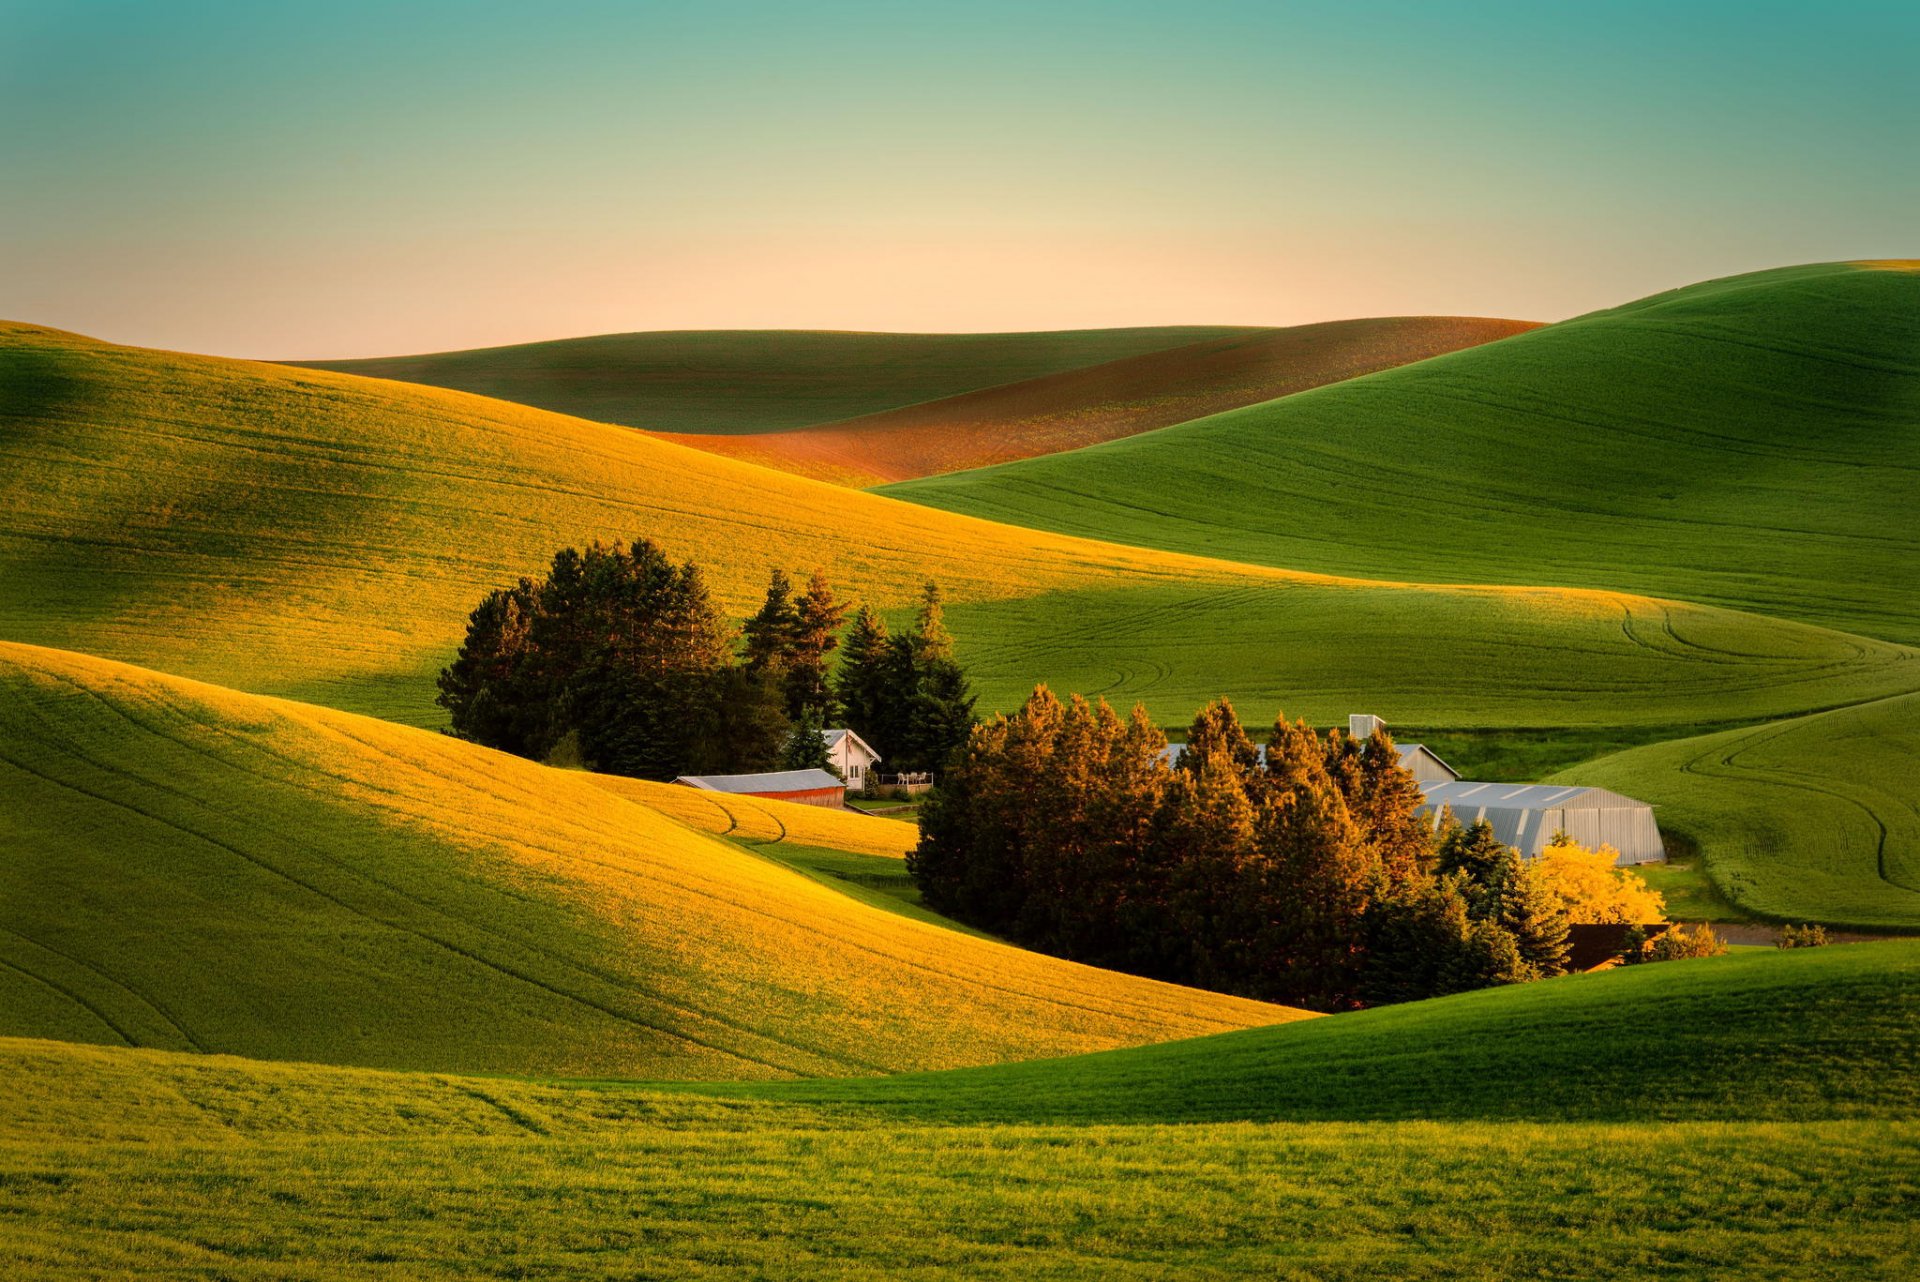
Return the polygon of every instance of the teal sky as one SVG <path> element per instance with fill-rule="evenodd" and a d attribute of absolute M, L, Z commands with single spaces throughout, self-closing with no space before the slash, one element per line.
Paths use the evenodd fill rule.
<path fill-rule="evenodd" d="M 242 355 L 323 357 L 416 351 L 641 328 L 770 327 L 960 330 L 1202 322 L 1293 323 L 1361 314 L 1461 313 L 1555 319 L 1699 279 L 1792 262 L 1920 255 L 1920 4 L 1904 3 L 1089 3 L 293 4 L 0 2 L 0 315 L 151 345 Z"/>

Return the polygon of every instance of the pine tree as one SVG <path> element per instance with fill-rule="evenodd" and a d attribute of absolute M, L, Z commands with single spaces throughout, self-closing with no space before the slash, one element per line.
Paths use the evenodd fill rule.
<path fill-rule="evenodd" d="M 1520 876 L 1521 859 L 1513 849 L 1498 840 L 1490 824 L 1483 820 L 1464 828 L 1451 822 L 1439 842 L 1438 869 L 1443 874 L 1458 873 L 1465 879 L 1463 889 L 1475 920 L 1497 920 L 1509 888 Z"/>
<path fill-rule="evenodd" d="M 781 767 L 788 770 L 823 769 L 838 774 L 831 763 L 821 718 L 816 710 L 806 706 L 793 722 L 792 730 L 782 754 Z"/>
<path fill-rule="evenodd" d="M 1507 887 L 1498 922 L 1513 938 L 1519 955 L 1532 969 L 1534 977 L 1549 977 L 1565 972 L 1569 953 L 1569 924 L 1564 907 L 1534 861 L 1523 861 Z"/>
<path fill-rule="evenodd" d="M 745 666 L 754 671 L 772 670 L 777 676 L 783 675 L 791 657 L 797 624 L 791 581 L 784 571 L 776 567 L 771 572 L 768 586 L 760 609 L 742 626 Z"/>
<path fill-rule="evenodd" d="M 902 758 L 906 769 L 935 771 L 944 769 L 955 751 L 966 743 L 976 720 L 974 712 L 976 699 L 959 665 L 950 659 L 937 659 L 924 664 L 909 704 L 909 721 L 905 729 L 906 751 Z"/>
<path fill-rule="evenodd" d="M 890 766 L 898 744 L 894 742 L 889 673 L 892 647 L 884 619 L 869 606 L 861 605 L 841 647 L 841 656 L 834 688 L 845 725 L 871 744 Z"/>
<path fill-rule="evenodd" d="M 1179 763 L 1183 769 L 1197 769 L 1200 762 L 1217 753 L 1222 755 L 1246 778 L 1259 768 L 1260 756 L 1258 749 L 1243 727 L 1230 700 L 1222 697 L 1210 703 L 1196 715 L 1189 727 L 1186 744 Z"/>
<path fill-rule="evenodd" d="M 1361 740 L 1355 740 L 1336 727 L 1326 740 L 1327 768 L 1378 857 L 1390 881 L 1399 882 L 1433 869 L 1436 851 L 1432 823 L 1420 810 L 1425 797 L 1414 775 L 1400 764 L 1398 751 L 1384 728 Z"/>
<path fill-rule="evenodd" d="M 1244 916 L 1255 926 L 1238 944 L 1246 953 L 1238 964 L 1253 978 L 1248 993 L 1323 1010 L 1345 1009 L 1357 1003 L 1363 954 L 1358 945 L 1362 917 L 1381 879 L 1379 864 L 1326 769 L 1324 748 L 1312 727 L 1280 718 L 1275 724 L 1267 751 L 1267 783 L 1256 828 L 1256 859 L 1243 879 Z"/>
<path fill-rule="evenodd" d="M 922 600 L 912 635 L 915 661 L 919 663 L 954 660 L 954 642 L 945 625 L 941 593 L 936 583 L 929 581 L 924 585 Z"/>
<path fill-rule="evenodd" d="M 812 709 L 823 726 L 833 717 L 833 697 L 828 677 L 828 655 L 840 644 L 838 635 L 849 605 L 836 599 L 823 571 L 814 570 L 805 591 L 793 600 L 791 641 L 784 683 L 787 713 L 797 721 L 806 709 Z"/>

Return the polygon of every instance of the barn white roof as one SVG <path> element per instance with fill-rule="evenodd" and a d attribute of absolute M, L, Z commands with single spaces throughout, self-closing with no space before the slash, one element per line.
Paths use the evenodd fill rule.
<path fill-rule="evenodd" d="M 769 792 L 794 792 L 845 787 L 843 781 L 826 770 L 808 769 L 789 771 L 734 775 L 685 776 L 677 777 L 674 783 L 700 789 L 737 794 Z"/>
<path fill-rule="evenodd" d="M 1493 783 L 1458 780 L 1423 784 L 1423 791 L 1427 805 L 1450 805 L 1457 809 L 1496 809 L 1513 810 L 1642 808 L 1647 804 L 1601 788 L 1532 784 Z"/>
<path fill-rule="evenodd" d="M 847 728 L 827 728 L 820 732 L 828 749 L 834 748 L 844 739 L 849 737 L 876 761 L 884 760 L 861 736 Z"/>

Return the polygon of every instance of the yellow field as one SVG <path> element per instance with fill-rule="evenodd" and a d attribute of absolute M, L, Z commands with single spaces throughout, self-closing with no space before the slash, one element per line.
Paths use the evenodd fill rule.
<path fill-rule="evenodd" d="M 599 787 L 673 817 L 703 831 L 754 842 L 786 842 L 869 855 L 902 858 L 915 846 L 919 831 L 914 823 L 777 800 L 712 792 L 677 785 L 609 775 L 591 774 L 584 776 Z"/>
<path fill-rule="evenodd" d="M 300 703 L 255 697 L 81 655 L 0 642 L 0 900 L 9 906 L 0 941 L 0 1033 L 395 1067 L 638 1077 L 756 1077 L 934 1068 L 1114 1047 L 1298 1018 L 1296 1011 L 1095 970 L 874 909 L 567 771 L 548 768 L 442 736 Z"/>

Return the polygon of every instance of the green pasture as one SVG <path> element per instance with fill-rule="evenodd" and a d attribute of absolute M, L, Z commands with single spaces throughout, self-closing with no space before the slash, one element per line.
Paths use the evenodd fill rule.
<path fill-rule="evenodd" d="M 1896 944 L 1667 964 L 1130 1052 L 862 1084 L 806 1083 L 715 1091 L 394 1073 L 15 1040 L 0 1043 L 0 1269 L 17 1276 L 82 1277 L 132 1272 L 183 1278 L 532 1277 L 980 1278 L 1904 1278 L 1920 1259 L 1913 1058 L 1920 946 Z"/>
<path fill-rule="evenodd" d="M 1040 681 L 1057 691 L 1103 697 L 1124 711 L 1139 702 L 1161 726 L 1183 727 L 1209 699 L 1232 696 L 1243 718 L 1264 728 L 1281 711 L 1319 725 L 1343 725 L 1351 712 L 1374 712 L 1393 726 L 1459 727 L 1476 748 L 1457 766 L 1511 755 L 1523 766 L 1576 761 L 1612 743 L 1638 741 L 1696 723 L 1751 720 L 1908 690 L 1920 682 L 1920 657 L 1912 650 L 1807 625 L 1715 608 L 1636 598 L 1598 597 L 1563 602 L 1529 591 L 1410 592 L 1392 587 L 1283 584 L 1216 587 L 1189 583 L 1066 590 L 1017 599 L 953 605 L 946 614 L 984 711 L 1016 708 Z M 1508 727 L 1523 731 L 1508 745 Z"/>
<path fill-rule="evenodd" d="M 369 359 L 301 361 L 292 364 L 469 392 L 592 420 L 666 432 L 734 434 L 772 431 L 821 424 L 1213 339 L 1260 332 L 1254 327 L 1172 326 L 1143 328 L 989 334 L 903 334 L 818 331 L 669 331 L 597 336 L 474 350 Z"/>
<path fill-rule="evenodd" d="M 1461 352 L 1086 449 L 885 487 L 881 492 L 955 511 L 1047 530 L 1251 562 L 1375 578 L 1588 586 L 1730 606 L 1894 640 L 1920 640 L 1920 275 L 1827 264 L 1767 272 L 1682 289 Z"/>
<path fill-rule="evenodd" d="M 1920 1031 L 1920 940 L 1788 951 L 1766 949 L 1726 957 L 1616 969 L 1197 1039 L 1064 1059 L 1028 1061 L 946 1073 L 772 1084 L 701 1084 L 687 1089 L 811 1104 L 927 1123 L 1067 1123 L 1388 1121 L 1652 1123 L 1727 1119 L 1787 1121 L 1920 1115 L 1920 1077 L 1910 1070 Z"/>
<path fill-rule="evenodd" d="M 1653 802 L 1661 828 L 1697 854 L 1721 891 L 1745 913 L 1768 919 L 1877 929 L 1920 930 L 1920 697 L 1904 696 L 1780 722 L 1648 745 L 1585 763 L 1562 778 L 1609 788 Z"/>

